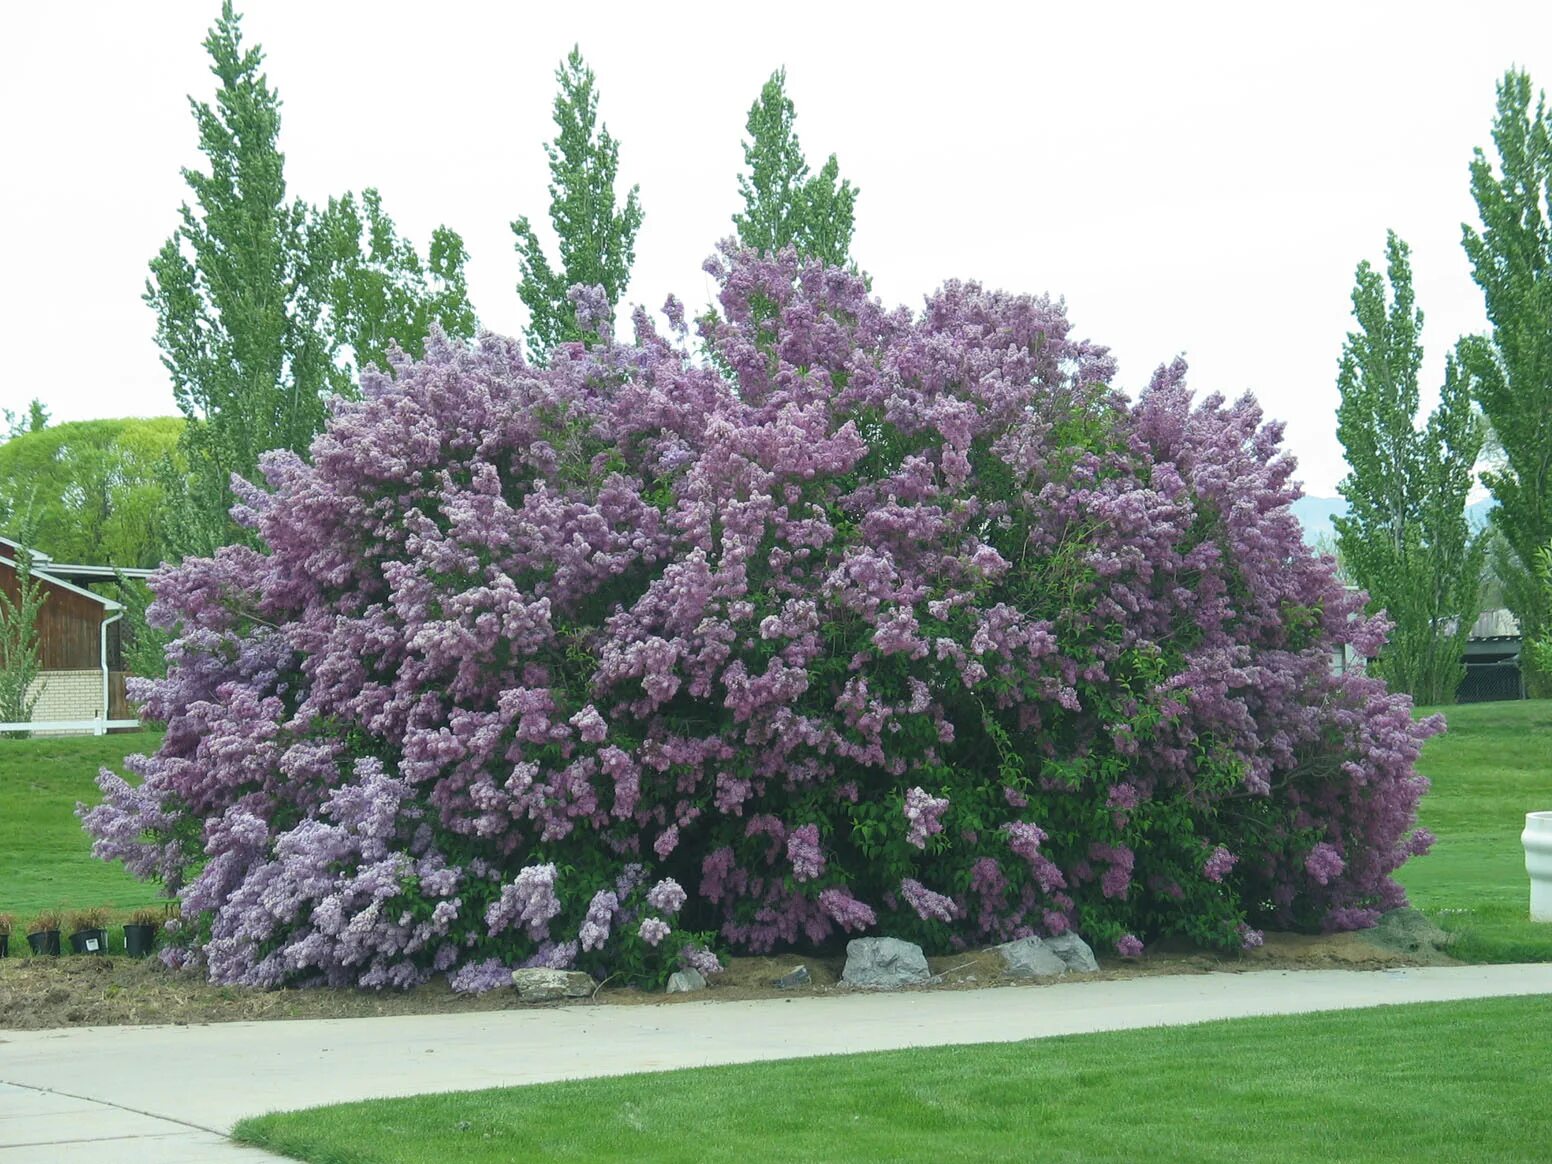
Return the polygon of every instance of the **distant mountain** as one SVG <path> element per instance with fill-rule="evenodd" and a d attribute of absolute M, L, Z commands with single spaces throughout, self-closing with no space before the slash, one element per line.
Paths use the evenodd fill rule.
<path fill-rule="evenodd" d="M 1323 537 L 1335 538 L 1335 532 L 1331 518 L 1345 514 L 1348 508 L 1345 499 L 1304 496 L 1293 502 L 1291 508 L 1303 527 L 1305 543 L 1313 545 Z"/>
<path fill-rule="evenodd" d="M 1292 503 L 1291 509 L 1302 524 L 1306 543 L 1313 545 L 1324 536 L 1334 539 L 1335 533 L 1332 518 L 1346 514 L 1347 506 L 1346 499 L 1305 496 Z M 1493 503 L 1492 498 L 1485 498 L 1466 507 L 1466 515 L 1474 528 L 1486 525 Z"/>

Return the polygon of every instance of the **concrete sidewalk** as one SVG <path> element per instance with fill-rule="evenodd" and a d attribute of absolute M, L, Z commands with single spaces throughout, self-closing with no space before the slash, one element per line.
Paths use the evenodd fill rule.
<path fill-rule="evenodd" d="M 371 1098 L 494 1087 L 579 1077 L 928 1045 L 1005 1041 L 1251 1016 L 1508 995 L 1552 994 L 1552 964 L 1368 971 L 1267 971 L 900 994 L 855 994 L 741 1002 L 694 1001 L 669 1005 L 583 1006 L 447 1015 L 126 1028 L 90 1028 L 0 1033 L 0 1164 L 45 1157 L 51 1160 L 263 1161 L 274 1157 L 223 1140 L 238 1119 L 265 1112 Z"/>

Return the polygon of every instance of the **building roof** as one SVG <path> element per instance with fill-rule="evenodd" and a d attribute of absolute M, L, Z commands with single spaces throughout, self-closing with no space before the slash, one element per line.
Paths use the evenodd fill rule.
<path fill-rule="evenodd" d="M 1517 620 L 1508 609 L 1498 608 L 1483 611 L 1474 623 L 1468 636 L 1469 641 L 1520 639 L 1522 630 Z"/>
<path fill-rule="evenodd" d="M 56 577 L 48 570 L 34 566 L 31 572 L 33 577 L 44 582 L 89 599 L 101 605 L 105 611 L 122 611 L 124 608 L 122 604 L 95 593 L 62 578 Z M 14 569 L 19 568 L 17 562 L 11 558 L 0 554 L 0 565 L 10 566 Z M 6 541 L 7 546 L 13 547 L 17 544 L 1 538 Z M 41 555 L 33 554 L 34 560 L 40 559 Z"/>
<path fill-rule="evenodd" d="M 44 568 L 55 578 L 70 580 L 79 584 L 83 584 L 95 581 L 112 581 L 121 576 L 134 579 L 147 579 L 154 573 L 154 569 L 142 568 L 129 568 L 99 565 L 79 564 L 62 564 L 49 561 Z"/>
<path fill-rule="evenodd" d="M 18 542 L 0 535 L 0 547 L 5 547 L 0 552 L 15 552 L 25 548 Z M 34 561 L 48 562 L 52 560 L 50 556 L 36 549 L 28 551 Z"/>

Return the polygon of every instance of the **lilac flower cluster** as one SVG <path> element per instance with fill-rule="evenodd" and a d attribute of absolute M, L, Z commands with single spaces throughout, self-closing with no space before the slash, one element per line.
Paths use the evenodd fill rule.
<path fill-rule="evenodd" d="M 934 797 L 918 786 L 907 790 L 904 797 L 903 809 L 907 824 L 906 841 L 917 848 L 925 848 L 927 838 L 942 831 L 941 818 L 950 805 L 948 799 Z"/>
<path fill-rule="evenodd" d="M 520 964 L 656 974 L 678 964 L 715 967 L 708 939 L 744 953 L 875 929 L 934 946 L 1076 929 L 1127 954 L 1172 931 L 1244 946 L 1259 927 L 1354 928 L 1403 900 L 1391 873 L 1432 839 L 1415 827 L 1418 749 L 1438 727 L 1361 673 L 1331 674 L 1333 649 L 1375 650 L 1386 630 L 1300 540 L 1291 462 L 1252 400 L 1192 399 L 1181 362 L 1159 370 L 1133 403 L 1109 386 L 1116 369 L 1105 349 L 1074 337 L 1059 303 L 949 282 L 917 313 L 884 310 L 854 273 L 727 250 L 709 264 L 722 292 L 693 346 L 675 305 L 667 338 L 639 311 L 633 339 L 561 347 L 545 370 L 526 365 L 515 342 L 488 335 L 470 348 L 432 338 L 425 359 L 364 377 L 362 399 L 338 405 L 310 460 L 273 452 L 238 496 L 261 551 L 237 545 L 159 573 L 152 619 L 175 632 L 167 678 L 136 686 L 147 714 L 169 725 L 159 751 L 101 779 L 103 804 L 83 814 L 97 853 L 164 882 L 185 914 L 178 958 L 200 960 L 218 982 L 407 985 L 439 972 L 478 989 Z"/>

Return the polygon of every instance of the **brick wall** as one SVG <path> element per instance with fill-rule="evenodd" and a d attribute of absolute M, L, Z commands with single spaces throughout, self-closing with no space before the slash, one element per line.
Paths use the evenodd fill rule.
<path fill-rule="evenodd" d="M 37 702 L 31 717 L 33 721 L 76 720 L 98 718 L 102 713 L 102 673 L 98 670 L 81 670 L 77 671 L 45 671 L 29 690 L 29 696 L 37 696 Z M 91 734 L 80 732 L 34 732 L 34 736 L 78 734 Z"/>

